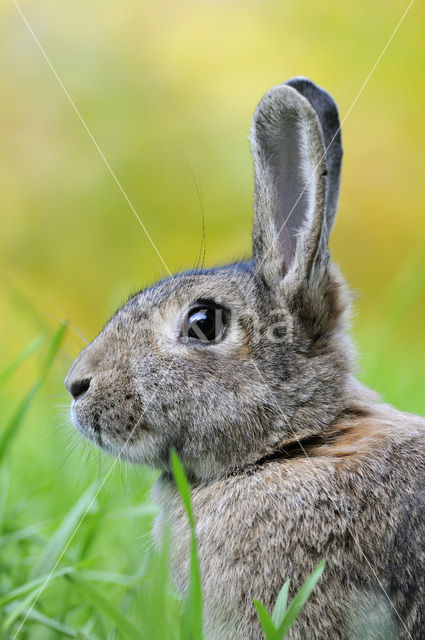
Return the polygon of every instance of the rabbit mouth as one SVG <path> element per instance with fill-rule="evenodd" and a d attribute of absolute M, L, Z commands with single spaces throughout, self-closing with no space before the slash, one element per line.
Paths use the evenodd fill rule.
<path fill-rule="evenodd" d="M 150 431 L 149 427 L 133 416 L 128 416 L 124 426 L 122 420 L 108 420 L 108 415 L 104 416 L 101 411 L 91 410 L 82 406 L 82 400 L 78 400 L 73 402 L 71 406 L 71 417 L 73 425 L 82 436 L 109 454 L 132 458 L 131 450 L 140 444 L 140 435 L 142 432 L 146 434 Z"/>
<path fill-rule="evenodd" d="M 101 427 L 97 415 L 93 421 L 82 420 L 81 417 L 77 415 L 76 402 L 74 401 L 71 406 L 71 416 L 72 422 L 77 431 L 83 435 L 87 439 L 97 445 L 98 447 L 103 448 L 104 446 Z"/>

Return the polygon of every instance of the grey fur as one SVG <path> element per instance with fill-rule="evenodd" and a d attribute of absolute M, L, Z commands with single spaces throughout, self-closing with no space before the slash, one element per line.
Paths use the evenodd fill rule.
<path fill-rule="evenodd" d="M 294 88 L 308 100 L 314 109 L 319 119 L 326 151 L 327 179 L 327 192 L 326 215 L 328 232 L 330 232 L 333 226 L 337 212 L 340 184 L 341 166 L 343 153 L 341 137 L 341 132 L 337 105 L 332 98 L 324 89 L 320 88 L 308 79 L 301 77 L 291 79 L 286 84 Z"/>
<path fill-rule="evenodd" d="M 163 472 L 153 491 L 161 512 L 154 528 L 158 540 L 167 521 L 172 531 L 171 569 L 176 584 L 183 594 L 187 588 L 189 535 L 185 513 L 169 473 L 169 450 L 177 449 L 191 480 L 205 602 L 205 637 L 220 640 L 253 640 L 262 637 L 252 601 L 255 596 L 271 609 L 282 583 L 291 577 L 291 596 L 322 557 L 328 564 L 319 584 L 290 633 L 290 640 L 408 638 L 425 638 L 424 420 L 381 404 L 376 396 L 354 380 L 352 349 L 346 331 L 349 297 L 342 277 L 329 258 L 327 243 L 336 210 L 342 152 L 337 111 L 331 97 L 309 81 L 297 78 L 268 92 L 254 114 L 252 134 L 256 194 L 252 261 L 179 274 L 136 294 L 118 311 L 92 343 L 81 352 L 65 382 L 74 392 L 83 379 L 91 382 L 73 405 L 73 420 L 84 435 L 110 453 L 160 468 Z M 204 344 L 179 334 L 189 308 L 198 300 L 213 300 L 229 309 L 230 318 L 225 337 L 213 344 Z M 293 213 L 284 224 L 303 188 L 307 187 Z M 279 327 L 277 339 L 271 339 L 271 325 Z"/>

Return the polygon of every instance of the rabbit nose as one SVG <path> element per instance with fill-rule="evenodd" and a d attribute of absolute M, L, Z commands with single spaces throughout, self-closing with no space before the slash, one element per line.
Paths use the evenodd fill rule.
<path fill-rule="evenodd" d="M 88 390 L 90 386 L 91 378 L 85 378 L 80 380 L 75 380 L 69 385 L 68 389 L 72 396 L 75 401 L 85 395 Z"/>

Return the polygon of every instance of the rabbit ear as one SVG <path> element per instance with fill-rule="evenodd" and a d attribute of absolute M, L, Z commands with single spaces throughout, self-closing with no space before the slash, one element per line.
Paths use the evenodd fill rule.
<path fill-rule="evenodd" d="M 326 218 L 328 233 L 330 233 L 334 223 L 338 206 L 342 159 L 343 153 L 341 134 L 341 130 L 337 105 L 328 92 L 314 84 L 311 80 L 301 77 L 296 77 L 284 83 L 295 89 L 308 100 L 315 111 L 320 122 L 326 153 L 325 157 L 327 170 L 326 183 Z"/>
<path fill-rule="evenodd" d="M 253 253 L 257 268 L 271 285 L 280 283 L 283 277 L 291 271 L 297 278 L 309 278 L 314 265 L 328 260 L 328 237 L 335 218 L 338 200 L 342 151 L 337 107 L 329 94 L 307 79 L 295 78 L 284 84 L 273 88 L 263 97 L 254 114 L 251 132 L 251 144 L 254 161 L 255 181 L 255 214 L 253 238 Z"/>

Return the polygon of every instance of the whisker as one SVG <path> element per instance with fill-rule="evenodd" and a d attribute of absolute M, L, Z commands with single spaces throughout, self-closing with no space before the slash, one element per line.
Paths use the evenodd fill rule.
<path fill-rule="evenodd" d="M 66 323 L 69 328 L 87 345 L 89 344 L 89 342 L 80 328 L 70 317 L 69 315 L 64 309 L 56 300 L 50 299 L 50 302 L 59 309 L 64 316 L 68 319 Z"/>
<path fill-rule="evenodd" d="M 202 224 L 202 229 L 201 244 L 196 262 L 196 270 L 203 269 L 205 264 L 206 250 L 206 243 L 205 220 L 205 209 L 201 186 L 200 185 L 198 180 L 186 155 L 181 151 L 182 156 L 193 181 L 197 195 L 198 200 L 200 209 Z"/>

